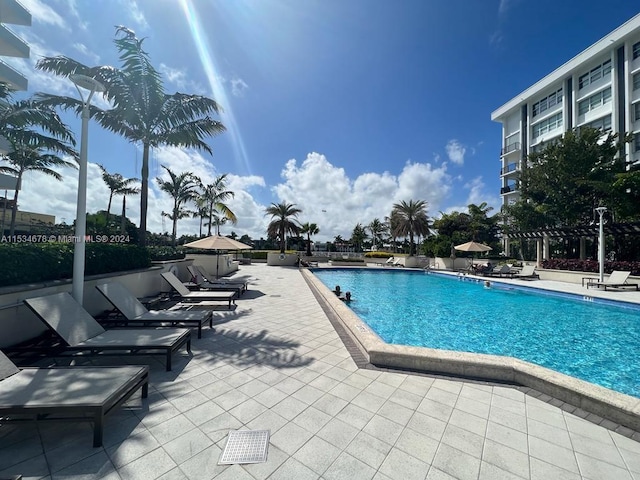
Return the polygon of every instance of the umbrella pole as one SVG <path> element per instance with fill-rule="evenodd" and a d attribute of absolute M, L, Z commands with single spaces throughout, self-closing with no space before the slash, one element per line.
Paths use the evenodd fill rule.
<path fill-rule="evenodd" d="M 216 263 L 216 280 L 220 279 L 219 278 L 219 251 L 217 252 Z"/>

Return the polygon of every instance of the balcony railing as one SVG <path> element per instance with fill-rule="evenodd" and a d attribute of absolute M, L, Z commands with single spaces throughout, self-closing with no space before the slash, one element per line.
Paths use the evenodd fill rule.
<path fill-rule="evenodd" d="M 501 194 L 505 194 L 517 191 L 517 186 L 515 185 L 507 185 L 509 186 L 502 187 L 500 191 Z"/>
<path fill-rule="evenodd" d="M 516 163 L 512 163 L 500 169 L 500 174 L 503 175 L 519 170 L 518 164 Z"/>
<path fill-rule="evenodd" d="M 520 142 L 515 142 L 506 146 L 501 149 L 501 156 L 505 155 L 512 152 L 517 151 L 521 149 Z"/>

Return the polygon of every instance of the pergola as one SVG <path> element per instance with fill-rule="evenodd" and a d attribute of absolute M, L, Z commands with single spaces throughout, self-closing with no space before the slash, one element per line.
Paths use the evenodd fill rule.
<path fill-rule="evenodd" d="M 585 258 L 585 239 L 589 237 L 597 238 L 599 234 L 599 223 L 589 225 L 570 227 L 565 227 L 545 228 L 534 231 L 502 232 L 504 238 L 511 240 L 516 239 L 529 239 L 537 241 L 537 263 L 540 264 L 541 260 L 549 258 L 549 245 L 548 243 L 550 239 L 557 239 L 580 238 L 580 258 Z M 612 235 L 616 236 L 627 235 L 631 235 L 635 236 L 640 235 L 640 222 L 632 223 L 606 223 L 603 227 L 605 235 Z"/>

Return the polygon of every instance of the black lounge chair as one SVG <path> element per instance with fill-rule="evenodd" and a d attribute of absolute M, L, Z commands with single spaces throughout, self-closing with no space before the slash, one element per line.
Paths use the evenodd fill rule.
<path fill-rule="evenodd" d="M 172 272 L 166 272 L 161 274 L 161 275 L 165 280 L 178 294 L 181 300 L 189 302 L 216 301 L 227 301 L 230 310 L 239 293 L 238 290 L 230 291 L 191 291 L 186 287 L 182 283 Z"/>
<path fill-rule="evenodd" d="M 96 285 L 96 289 L 123 315 L 124 319 L 109 317 L 100 320 L 100 323 L 127 326 L 156 326 L 189 327 L 197 327 L 198 338 L 202 338 L 202 325 L 208 322 L 210 328 L 213 328 L 212 321 L 212 311 L 208 310 L 147 310 L 142 303 L 119 282 L 112 282 Z"/>
<path fill-rule="evenodd" d="M 225 290 L 231 291 L 239 288 L 239 295 L 248 290 L 248 284 L 247 282 L 230 279 L 213 279 L 209 277 L 203 267 L 196 265 L 187 266 L 188 271 L 192 276 L 192 281 L 195 280 L 195 284 L 201 288 Z"/>
<path fill-rule="evenodd" d="M 160 354 L 166 356 L 166 370 L 170 371 L 172 367 L 172 354 L 186 345 L 187 352 L 191 353 L 191 331 L 187 329 L 171 328 L 149 329 L 120 329 L 106 330 L 67 292 L 25 299 L 24 303 L 56 334 L 67 344 L 59 354 L 110 355 L 156 355 Z"/>
<path fill-rule="evenodd" d="M 93 421 L 93 447 L 102 447 L 104 419 L 107 415 L 127 401 L 140 388 L 142 392 L 142 399 L 148 396 L 148 386 L 149 366 L 85 367 L 26 368 L 21 370 L 0 350 L 0 426 L 6 423 L 40 421 Z"/>

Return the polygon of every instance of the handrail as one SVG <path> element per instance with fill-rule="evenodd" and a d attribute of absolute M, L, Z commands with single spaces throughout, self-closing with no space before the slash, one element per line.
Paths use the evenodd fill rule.
<path fill-rule="evenodd" d="M 515 142 L 508 145 L 507 145 L 501 149 L 501 155 L 504 155 L 511 152 L 516 151 L 521 149 L 520 144 L 520 142 Z"/>

